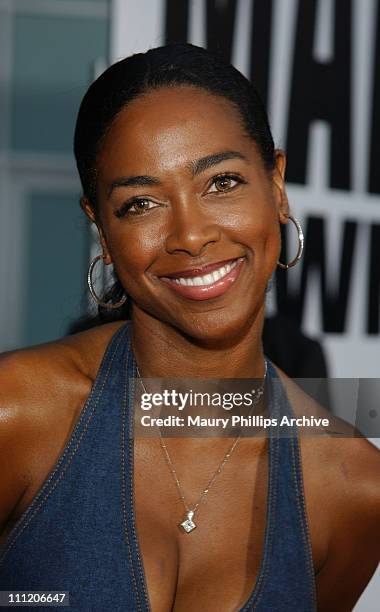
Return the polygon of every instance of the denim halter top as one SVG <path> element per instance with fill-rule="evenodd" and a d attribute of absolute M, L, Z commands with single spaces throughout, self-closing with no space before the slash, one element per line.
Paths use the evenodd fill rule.
<path fill-rule="evenodd" d="M 134 508 L 133 477 L 133 452 L 132 385 L 128 385 L 128 379 L 137 377 L 136 365 L 131 347 L 131 324 L 127 323 L 116 332 L 107 349 L 91 392 L 62 454 L 30 505 L 17 522 L 0 550 L 0 591 L 69 591 L 69 609 L 78 612 L 149 612 L 149 603 L 142 560 L 137 538 Z M 316 610 L 315 584 L 303 491 L 298 437 L 282 437 L 271 433 L 269 440 L 269 464 L 266 524 L 263 555 L 255 587 L 240 612 L 312 612 Z M 270 405 L 271 415 L 293 415 L 282 385 L 270 385 L 270 377 L 278 377 L 273 366 L 268 362 Z M 43 610 L 47 607 L 36 604 L 33 609 Z"/>

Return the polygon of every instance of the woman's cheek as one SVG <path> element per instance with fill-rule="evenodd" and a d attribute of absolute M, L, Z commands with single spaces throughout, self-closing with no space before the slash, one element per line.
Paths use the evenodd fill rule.
<path fill-rule="evenodd" d="M 144 260 L 146 263 L 146 267 L 157 252 L 162 246 L 162 232 L 147 224 L 137 227 L 131 224 L 110 232 L 108 242 L 109 248 L 115 262 L 119 262 L 119 266 L 123 261 L 132 261 L 140 267 L 144 267 Z"/>

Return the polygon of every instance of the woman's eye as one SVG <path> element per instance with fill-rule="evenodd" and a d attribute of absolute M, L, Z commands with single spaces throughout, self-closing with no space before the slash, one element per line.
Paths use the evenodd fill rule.
<path fill-rule="evenodd" d="M 157 206 L 151 200 L 145 199 L 134 199 L 127 202 L 120 207 L 115 213 L 117 217 L 122 217 L 126 215 L 140 215 Z"/>
<path fill-rule="evenodd" d="M 237 176 L 221 175 L 222 176 L 215 177 L 212 181 L 212 187 L 216 187 L 210 189 L 210 192 L 225 192 L 230 190 L 234 188 L 238 183 L 243 182 Z"/>

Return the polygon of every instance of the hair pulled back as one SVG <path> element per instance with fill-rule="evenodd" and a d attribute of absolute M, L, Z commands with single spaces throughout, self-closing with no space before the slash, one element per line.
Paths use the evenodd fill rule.
<path fill-rule="evenodd" d="M 266 168 L 272 170 L 275 162 L 274 145 L 265 108 L 254 85 L 234 67 L 223 60 L 220 56 L 205 49 L 189 44 L 173 43 L 125 58 L 109 67 L 103 74 L 92 83 L 82 101 L 77 118 L 74 139 L 74 151 L 84 194 L 88 199 L 97 216 L 97 158 L 106 134 L 119 112 L 133 100 L 155 89 L 187 85 L 200 88 L 210 93 L 224 98 L 232 103 L 240 115 L 243 127 L 247 134 L 255 143 Z M 103 299 L 114 303 L 119 300 L 124 290 L 116 276 L 116 282 Z M 121 312 L 116 311 L 108 318 L 123 318 L 129 312 L 125 306 Z M 105 314 L 104 309 L 100 308 L 100 315 Z"/>
<path fill-rule="evenodd" d="M 77 118 L 74 140 L 74 151 L 84 194 L 88 198 L 96 213 L 96 162 L 104 137 L 118 113 L 134 99 L 154 89 L 187 85 L 196 87 L 229 100 L 239 112 L 245 130 L 256 144 L 266 167 L 271 170 L 274 165 L 274 145 L 265 109 L 254 85 L 235 68 L 217 55 L 202 48 L 190 44 L 174 43 L 125 58 L 109 67 L 89 88 L 82 101 Z"/>

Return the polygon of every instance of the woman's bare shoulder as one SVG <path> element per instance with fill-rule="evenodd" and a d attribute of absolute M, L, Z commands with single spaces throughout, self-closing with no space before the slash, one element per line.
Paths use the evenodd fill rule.
<path fill-rule="evenodd" d="M 371 482 L 380 496 L 380 450 L 367 440 L 354 426 L 335 415 L 317 402 L 303 391 L 298 385 L 277 368 L 281 380 L 286 390 L 295 418 L 300 419 L 304 417 L 312 423 L 311 427 L 300 426 L 298 430 L 302 449 L 306 459 L 314 469 L 317 465 L 325 481 L 328 476 L 337 480 L 337 490 L 339 490 L 339 482 L 344 487 L 349 480 L 352 489 L 352 485 L 371 488 Z"/>
<path fill-rule="evenodd" d="M 6 438 L 10 440 L 35 424 L 39 426 L 56 419 L 57 414 L 70 413 L 80 407 L 90 391 L 107 345 L 122 322 L 104 325 L 48 343 L 4 353 L 0 357 L 0 442 Z"/>
<path fill-rule="evenodd" d="M 311 529 L 317 540 L 323 533 L 326 543 L 326 560 L 317 575 L 318 606 L 322 609 L 331 604 L 331 593 L 334 593 L 334 609 L 341 611 L 351 610 L 376 568 L 380 560 L 380 450 L 360 434 L 353 426 L 332 414 L 307 395 L 282 372 L 278 370 L 296 417 L 312 417 L 328 420 L 328 426 L 315 426 L 314 431 L 304 432 L 299 427 L 299 435 L 306 500 L 311 520 Z"/>
<path fill-rule="evenodd" d="M 364 590 L 380 561 L 380 450 L 364 438 L 354 437 L 316 439 L 314 448 L 318 448 L 318 454 L 322 461 L 319 470 L 326 475 L 324 485 L 319 488 L 320 500 L 320 508 L 325 507 L 328 520 L 328 553 L 324 564 L 317 577 L 319 606 L 323 610 L 326 602 L 333 604 L 334 610 L 341 611 L 351 610 Z M 318 465 L 314 466 L 314 474 L 318 474 Z"/>
<path fill-rule="evenodd" d="M 24 498 L 39 485 L 61 452 L 71 432 L 80 411 L 89 394 L 108 343 L 113 335 L 123 323 L 119 322 L 104 325 L 49 343 L 5 353 L 0 356 L 0 463 L 3 467 L 0 474 L 0 531 L 12 512 L 24 507 Z"/>
<path fill-rule="evenodd" d="M 35 389 L 40 389 L 45 393 L 55 384 L 64 386 L 68 379 L 71 383 L 75 379 L 88 378 L 91 382 L 95 379 L 102 357 L 111 338 L 123 322 L 115 322 L 106 324 L 47 343 L 4 353 L 0 355 L 0 382 L 2 390 L 2 397 L 9 394 L 21 396 L 24 392 L 28 393 Z"/>

